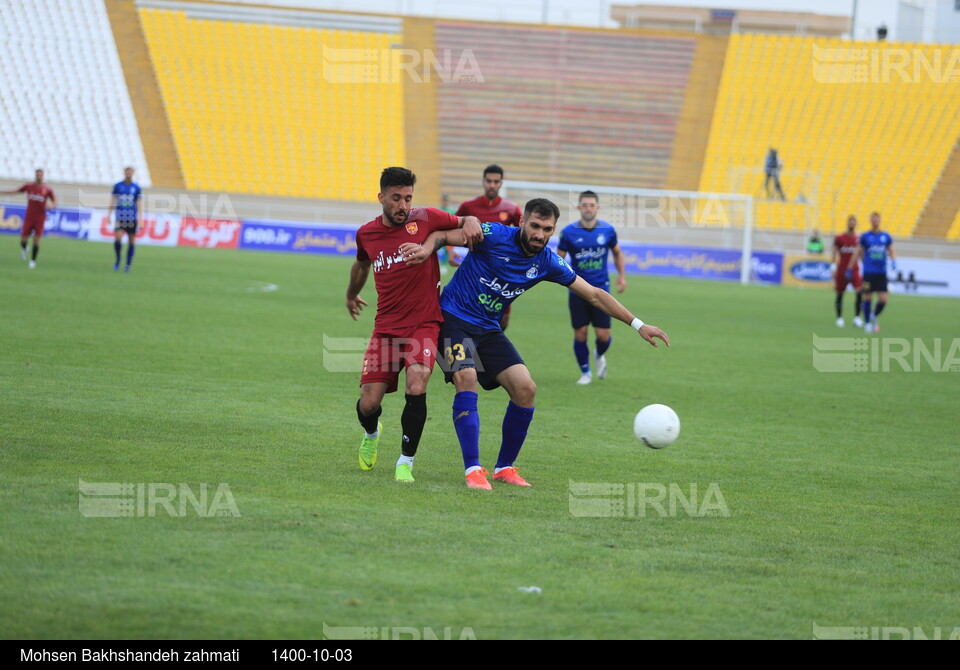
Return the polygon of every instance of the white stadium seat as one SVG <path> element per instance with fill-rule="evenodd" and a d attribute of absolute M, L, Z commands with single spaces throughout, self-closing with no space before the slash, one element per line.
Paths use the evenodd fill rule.
<path fill-rule="evenodd" d="M 151 185 L 148 167 L 110 24 L 103 0 L 15 0 L 0 3 L 0 76 L 0 178 L 29 180 L 38 164 L 46 168 L 48 180 L 96 184 L 111 184 L 121 179 L 123 167 L 132 164 L 137 170 L 137 180 L 144 187 Z M 34 25 L 37 16 L 48 16 L 56 31 L 37 31 Z M 33 78 L 39 66 L 47 75 L 40 90 Z"/>

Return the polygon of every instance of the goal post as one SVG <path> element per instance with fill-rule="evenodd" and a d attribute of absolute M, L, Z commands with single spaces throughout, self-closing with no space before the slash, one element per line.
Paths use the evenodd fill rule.
<path fill-rule="evenodd" d="M 621 239 L 652 244 L 712 247 L 723 249 L 737 249 L 741 252 L 740 282 L 745 285 L 751 282 L 753 244 L 754 198 L 749 195 L 585 185 L 581 184 L 504 180 L 502 194 L 523 206 L 526 201 L 540 196 L 556 203 L 561 213 L 560 227 L 579 219 L 578 203 L 580 193 L 588 190 L 598 194 L 600 201 L 600 218 L 613 225 Z"/>

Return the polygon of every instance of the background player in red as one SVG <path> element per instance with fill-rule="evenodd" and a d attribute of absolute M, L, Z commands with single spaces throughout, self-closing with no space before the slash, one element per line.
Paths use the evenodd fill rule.
<path fill-rule="evenodd" d="M 359 451 L 359 462 L 361 470 L 370 470 L 375 465 L 382 424 L 379 420 L 383 395 L 397 391 L 400 368 L 405 369 L 406 404 L 401 417 L 402 436 L 401 453 L 395 472 L 396 481 L 413 482 L 412 467 L 427 416 L 426 389 L 434 364 L 442 317 L 439 306 L 440 277 L 438 261 L 409 267 L 404 261 L 400 246 L 406 242 L 423 243 L 431 232 L 464 226 L 464 233 L 471 242 L 483 240 L 479 221 L 469 217 L 460 217 L 432 208 L 411 208 L 416 175 L 404 168 L 392 167 L 382 170 L 378 197 L 383 209 L 382 215 L 362 226 L 356 233 L 357 252 L 346 294 L 346 307 L 355 321 L 366 303 L 359 295 L 372 267 L 378 296 L 374 331 L 364 357 L 360 384 L 361 394 L 357 404 L 357 416 L 365 432 Z"/>
<path fill-rule="evenodd" d="M 511 201 L 500 197 L 499 192 L 503 183 L 503 168 L 496 164 L 491 164 L 484 169 L 482 185 L 484 190 L 484 195 L 461 203 L 456 213 L 460 216 L 475 216 L 482 222 L 494 222 L 515 227 L 520 227 L 523 212 L 517 204 Z M 504 313 L 501 320 L 501 328 L 506 331 L 509 321 L 512 304 Z"/>
<path fill-rule="evenodd" d="M 27 243 L 32 232 L 33 242 L 31 258 L 29 265 L 30 270 L 35 268 L 39 247 L 39 241 L 43 234 L 47 209 L 52 209 L 56 207 L 56 200 L 54 192 L 44 181 L 44 171 L 38 168 L 35 173 L 35 182 L 25 184 L 18 189 L 0 193 L 10 195 L 23 192 L 27 193 L 27 206 L 21 233 L 21 260 L 27 260 Z"/>
<path fill-rule="evenodd" d="M 835 236 L 832 255 L 832 266 L 836 296 L 836 302 L 837 326 L 842 328 L 845 324 L 842 314 L 842 306 L 843 296 L 848 284 L 852 284 L 855 291 L 855 310 L 854 325 L 861 328 L 864 324 L 861 318 L 862 300 L 862 280 L 857 260 L 858 246 L 858 237 L 855 231 L 858 222 L 854 215 L 849 215 L 847 222 L 847 233 Z"/>

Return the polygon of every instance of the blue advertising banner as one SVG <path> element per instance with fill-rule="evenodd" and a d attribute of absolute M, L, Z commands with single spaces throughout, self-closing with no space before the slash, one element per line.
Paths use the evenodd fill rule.
<path fill-rule="evenodd" d="M 716 280 L 740 281 L 742 252 L 736 250 L 646 245 L 622 240 L 620 245 L 625 257 L 627 272 Z M 751 274 L 754 281 L 777 284 L 781 283 L 784 256 L 780 253 L 754 252 L 751 258 Z"/>
<path fill-rule="evenodd" d="M 48 210 L 45 221 L 44 234 L 60 235 L 75 238 L 81 237 L 90 219 L 90 211 L 71 208 L 59 208 Z M 26 205 L 18 205 L 0 204 L 0 233 L 18 234 L 22 228 L 26 209 Z"/>
<path fill-rule="evenodd" d="M 306 226 L 269 221 L 243 220 L 239 244 L 239 249 L 251 249 L 267 251 L 280 251 L 300 253 L 325 254 L 354 255 L 356 251 L 355 237 L 357 226 L 330 224 L 321 224 Z"/>

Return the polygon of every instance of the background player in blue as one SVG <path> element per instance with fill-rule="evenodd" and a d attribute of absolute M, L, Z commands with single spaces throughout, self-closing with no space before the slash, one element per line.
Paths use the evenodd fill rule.
<path fill-rule="evenodd" d="M 896 269 L 896 256 L 891 235 L 880 230 L 881 217 L 879 213 L 873 212 L 870 219 L 872 229 L 860 236 L 858 255 L 863 263 L 863 308 L 866 334 L 879 331 L 876 320 L 884 310 L 888 297 L 887 274 L 887 265 L 888 255 L 892 271 Z M 878 301 L 875 312 L 871 315 L 873 291 L 878 293 Z"/>
<path fill-rule="evenodd" d="M 441 329 L 440 350 L 446 381 L 455 384 L 456 394 L 453 405 L 453 422 L 462 450 L 467 485 L 472 488 L 491 490 L 486 471 L 479 463 L 478 384 L 488 391 L 503 385 L 510 398 L 502 426 L 502 440 L 493 480 L 528 487 L 514 465 L 533 419 L 536 386 L 523 360 L 500 326 L 501 313 L 516 299 L 544 279 L 566 286 L 598 308 L 633 327 L 654 347 L 656 337 L 669 345 L 668 337 L 661 330 L 638 319 L 606 291 L 592 286 L 579 276 L 556 254 L 546 246 L 556 227 L 559 211 L 555 204 L 546 199 L 533 199 L 526 204 L 519 228 L 493 223 L 482 223 L 483 241 L 473 248 L 442 293 L 440 303 L 444 319 Z M 420 263 L 443 244 L 465 245 L 466 240 L 461 230 L 434 231 L 421 245 L 409 243 L 400 247 L 409 264 Z"/>
<path fill-rule="evenodd" d="M 563 258 L 570 254 L 569 264 L 575 272 L 593 286 L 609 291 L 610 286 L 607 262 L 609 253 L 613 253 L 618 275 L 616 283 L 620 294 L 626 289 L 625 260 L 618 243 L 615 229 L 607 222 L 597 218 L 599 210 L 599 197 L 594 191 L 585 191 L 579 195 L 578 208 L 581 215 L 579 221 L 570 224 L 561 231 L 558 248 L 558 255 Z M 574 353 L 581 372 L 578 384 L 589 384 L 592 380 L 587 342 L 589 325 L 593 324 L 595 331 L 595 356 L 598 378 L 605 379 L 607 368 L 605 354 L 611 343 L 611 319 L 609 315 L 593 307 L 586 301 L 571 291 L 568 296 L 571 324 L 574 330 Z"/>
<path fill-rule="evenodd" d="M 134 167 L 127 167 L 124 171 L 124 180 L 114 185 L 110 206 L 108 212 L 108 217 L 115 211 L 115 260 L 114 271 L 119 270 L 121 259 L 122 242 L 124 234 L 128 235 L 128 248 L 126 258 L 125 272 L 129 272 L 135 252 L 135 239 L 140 219 L 140 207 L 141 187 L 133 181 Z"/>

